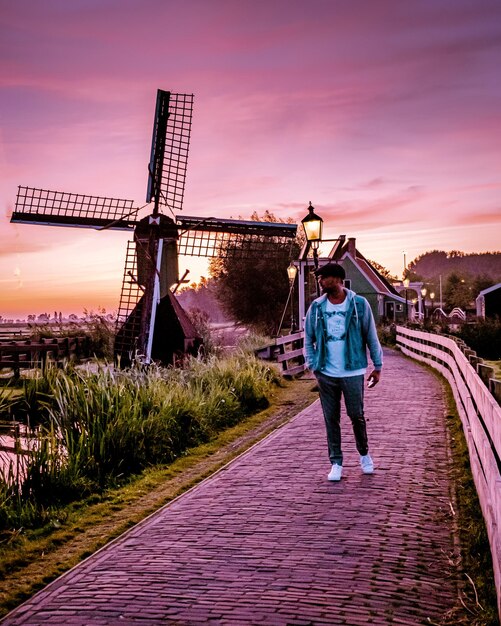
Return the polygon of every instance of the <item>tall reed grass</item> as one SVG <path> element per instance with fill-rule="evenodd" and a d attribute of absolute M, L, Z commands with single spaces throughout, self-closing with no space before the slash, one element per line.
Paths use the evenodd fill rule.
<path fill-rule="evenodd" d="M 0 475 L 0 530 L 8 531 L 21 526 L 36 526 L 46 523 L 60 506 L 106 489 L 152 465 L 169 463 L 191 447 L 207 441 L 220 430 L 235 424 L 245 416 L 268 405 L 267 395 L 279 378 L 273 369 L 243 351 L 224 358 L 210 357 L 206 360 L 191 358 L 182 369 L 150 367 L 119 371 L 104 366 L 92 373 L 68 367 L 62 369 L 48 368 L 43 377 L 26 383 L 22 395 L 10 408 L 14 416 L 27 422 L 27 433 L 23 444 L 24 450 Z"/>

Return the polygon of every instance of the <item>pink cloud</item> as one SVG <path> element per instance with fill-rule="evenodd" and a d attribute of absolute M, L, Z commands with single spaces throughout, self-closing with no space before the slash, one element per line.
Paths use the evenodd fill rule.
<path fill-rule="evenodd" d="M 417 187 L 409 187 L 391 195 L 368 200 L 356 199 L 349 201 L 343 201 L 330 204 L 314 203 L 316 213 L 323 218 L 326 228 L 335 223 L 337 229 L 340 225 L 349 226 L 352 233 L 355 229 L 383 228 L 388 225 L 407 224 L 415 221 L 415 217 L 406 210 L 422 200 L 426 196 L 425 191 Z M 307 213 L 307 204 L 286 205 L 290 215 L 298 224 Z M 282 210 L 282 207 L 276 208 L 277 212 Z"/>
<path fill-rule="evenodd" d="M 457 219 L 456 223 L 467 225 L 497 224 L 501 223 L 501 207 L 489 212 L 474 213 L 470 215 L 464 215 Z"/>

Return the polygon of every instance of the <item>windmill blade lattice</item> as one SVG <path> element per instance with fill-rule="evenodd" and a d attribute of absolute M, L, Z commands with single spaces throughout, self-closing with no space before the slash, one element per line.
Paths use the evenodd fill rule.
<path fill-rule="evenodd" d="M 136 243 L 128 240 L 127 245 L 126 259 L 119 306 L 117 314 L 115 334 L 115 353 L 119 355 L 125 355 L 129 362 L 133 362 L 141 327 L 141 316 L 138 306 L 145 290 L 139 285 L 137 278 L 137 264 Z"/>
<path fill-rule="evenodd" d="M 154 124 L 146 201 L 150 202 L 156 198 L 159 204 L 163 204 L 174 210 L 181 210 L 183 201 L 192 121 L 193 99 L 193 94 L 179 94 L 158 90 L 156 110 Z"/>
<path fill-rule="evenodd" d="M 177 221 L 184 230 L 181 234 L 178 244 L 179 253 L 185 256 L 251 258 L 257 256 L 271 258 L 281 253 L 282 245 L 292 240 L 296 236 L 297 224 L 292 224 L 208 218 L 202 218 L 183 216 L 177 216 Z"/>
<path fill-rule="evenodd" d="M 106 227 L 122 230 L 131 230 L 138 221 L 130 216 L 135 212 L 133 200 L 120 199 L 48 190 L 18 186 L 15 209 L 11 218 L 11 222 L 77 227 L 100 228 Z"/>

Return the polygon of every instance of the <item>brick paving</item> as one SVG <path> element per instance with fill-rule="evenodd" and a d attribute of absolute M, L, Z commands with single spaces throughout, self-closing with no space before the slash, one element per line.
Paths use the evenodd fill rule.
<path fill-rule="evenodd" d="M 376 468 L 374 475 L 361 475 L 349 420 L 343 415 L 345 464 L 342 482 L 332 484 L 325 479 L 329 469 L 321 411 L 318 401 L 209 479 L 160 510 L 47 587 L 4 619 L 2 625 L 164 625 L 263 625 L 284 626 L 393 624 L 414 625 L 435 622 L 456 603 L 457 581 L 448 561 L 455 547 L 449 503 L 448 457 L 444 419 L 445 407 L 440 384 L 430 373 L 397 353 L 386 351 L 382 383 L 366 394 L 369 437 Z"/>

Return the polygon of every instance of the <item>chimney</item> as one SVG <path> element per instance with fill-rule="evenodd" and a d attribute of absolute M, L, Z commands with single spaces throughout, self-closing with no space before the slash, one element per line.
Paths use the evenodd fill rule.
<path fill-rule="evenodd" d="M 352 238 L 348 238 L 348 253 L 355 258 L 356 258 L 356 238 L 350 237 Z"/>

